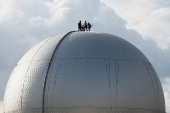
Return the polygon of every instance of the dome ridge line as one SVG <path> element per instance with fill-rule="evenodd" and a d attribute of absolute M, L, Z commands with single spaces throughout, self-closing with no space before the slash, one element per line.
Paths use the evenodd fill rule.
<path fill-rule="evenodd" d="M 48 73 L 50 66 L 51 63 L 55 52 L 58 47 L 65 37 L 69 35 L 70 33 L 77 32 L 75 31 L 71 31 L 69 32 L 62 37 L 59 41 L 57 45 L 56 43 L 56 47 L 55 47 L 50 60 L 49 61 L 45 75 L 43 86 L 43 90 L 42 103 L 42 113 L 44 113 L 44 104 L 45 96 L 44 98 L 45 93 L 46 81 Z"/>

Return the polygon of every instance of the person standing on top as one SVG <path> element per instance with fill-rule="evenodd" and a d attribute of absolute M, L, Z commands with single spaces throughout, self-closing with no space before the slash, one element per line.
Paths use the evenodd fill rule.
<path fill-rule="evenodd" d="M 81 19 L 78 24 L 78 31 L 81 31 L 82 30 Z"/>
<path fill-rule="evenodd" d="M 92 26 L 88 21 L 88 28 L 90 32 L 90 29 Z"/>
<path fill-rule="evenodd" d="M 88 30 L 87 29 L 87 25 L 86 20 L 84 24 L 84 28 L 87 32 Z"/>

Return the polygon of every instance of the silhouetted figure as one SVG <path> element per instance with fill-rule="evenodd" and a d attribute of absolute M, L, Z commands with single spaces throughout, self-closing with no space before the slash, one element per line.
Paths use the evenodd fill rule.
<path fill-rule="evenodd" d="M 88 21 L 88 28 L 90 32 L 90 29 L 92 26 Z"/>
<path fill-rule="evenodd" d="M 83 24 L 81 27 L 81 31 L 85 31 L 85 28 Z"/>
<path fill-rule="evenodd" d="M 81 19 L 78 24 L 78 31 L 81 31 L 82 30 Z"/>
<path fill-rule="evenodd" d="M 88 31 L 87 28 L 87 24 L 85 20 L 84 27 L 84 32 L 85 30 Z"/>

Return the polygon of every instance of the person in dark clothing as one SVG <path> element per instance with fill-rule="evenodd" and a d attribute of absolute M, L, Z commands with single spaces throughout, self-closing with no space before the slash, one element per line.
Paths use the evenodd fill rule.
<path fill-rule="evenodd" d="M 85 30 L 88 31 L 87 28 L 87 24 L 85 20 L 84 27 L 84 32 Z"/>
<path fill-rule="evenodd" d="M 88 28 L 90 32 L 90 29 L 92 26 L 88 21 Z"/>
<path fill-rule="evenodd" d="M 78 24 L 78 31 L 81 31 L 82 30 L 81 19 Z"/>

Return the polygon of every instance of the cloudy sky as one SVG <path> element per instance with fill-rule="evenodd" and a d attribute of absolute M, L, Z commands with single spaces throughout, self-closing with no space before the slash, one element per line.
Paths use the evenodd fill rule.
<path fill-rule="evenodd" d="M 22 56 L 32 47 L 44 39 L 57 34 L 75 30 L 77 30 L 77 24 L 79 20 L 85 21 L 86 20 L 92 23 L 93 25 L 92 31 L 99 32 L 103 32 L 113 34 L 123 38 L 133 44 L 141 50 L 147 57 L 150 60 L 157 72 L 163 85 L 164 94 L 165 96 L 167 113 L 170 113 L 170 1 L 168 0 L 0 0 L 0 105 L 2 105 L 5 88 L 10 75 L 13 69 Z"/>

